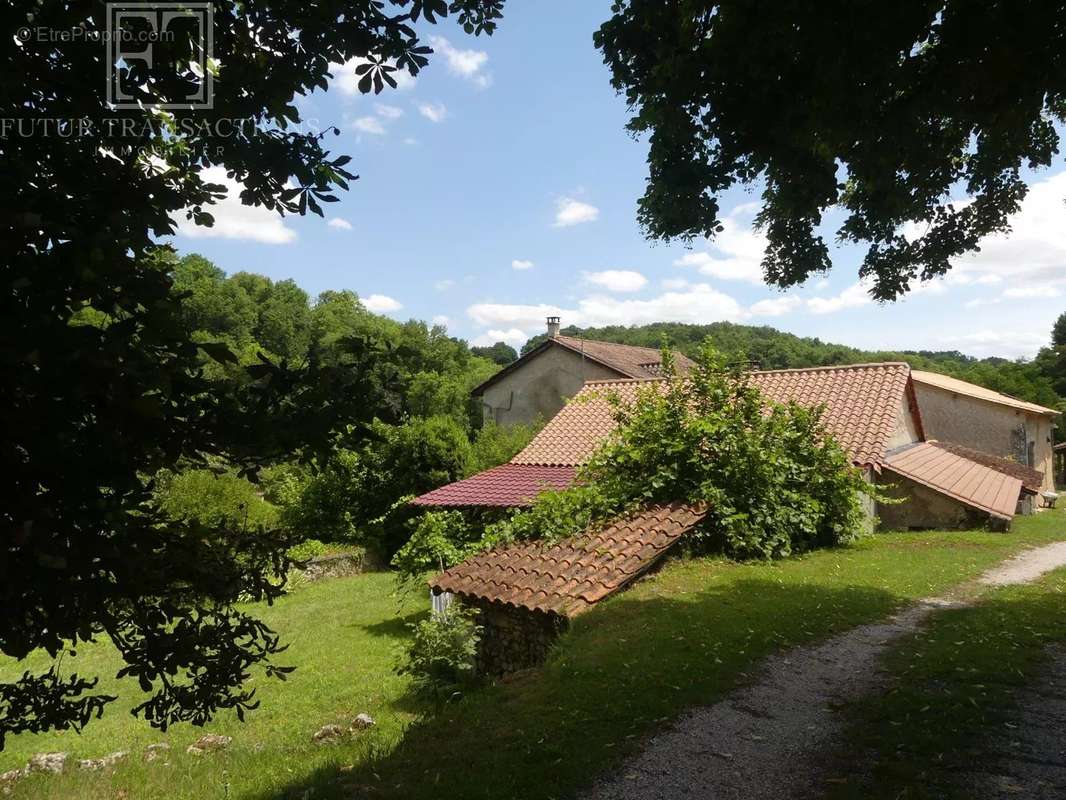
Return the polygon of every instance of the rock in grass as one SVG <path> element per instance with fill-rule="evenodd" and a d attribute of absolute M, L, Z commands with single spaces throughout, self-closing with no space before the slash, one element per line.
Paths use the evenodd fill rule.
<path fill-rule="evenodd" d="M 83 759 L 79 761 L 79 767 L 84 770 L 95 771 L 109 767 L 128 756 L 128 751 L 117 751 L 106 756 L 96 759 Z"/>
<path fill-rule="evenodd" d="M 332 724 L 328 724 L 323 726 L 312 735 L 311 739 L 313 743 L 321 745 L 336 743 L 344 735 L 345 731 L 340 725 Z"/>
<path fill-rule="evenodd" d="M 152 762 L 164 755 L 171 749 L 169 744 L 164 742 L 147 745 L 143 755 L 144 762 Z"/>
<path fill-rule="evenodd" d="M 227 747 L 232 740 L 232 737 L 215 734 L 205 734 L 187 747 L 186 752 L 191 755 L 199 756 L 209 752 L 221 750 Z"/>
<path fill-rule="evenodd" d="M 26 775 L 28 771 L 26 767 L 15 769 L 0 773 L 0 794 L 10 794 L 13 786 Z"/>
<path fill-rule="evenodd" d="M 373 718 L 369 714 L 361 713 L 354 718 L 349 727 L 349 731 L 353 732 L 359 730 L 366 729 L 372 727 L 376 724 Z"/>
<path fill-rule="evenodd" d="M 53 752 L 49 753 L 40 753 L 33 756 L 28 763 L 26 769 L 27 772 L 46 772 L 56 774 L 60 773 L 64 770 L 69 753 L 64 752 Z"/>

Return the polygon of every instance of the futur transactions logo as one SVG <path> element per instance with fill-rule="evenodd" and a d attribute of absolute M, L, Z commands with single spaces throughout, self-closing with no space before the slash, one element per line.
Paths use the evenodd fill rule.
<path fill-rule="evenodd" d="M 174 71 L 175 83 L 170 87 L 188 88 L 188 93 L 181 99 L 170 97 L 167 102 L 150 102 L 152 107 L 163 109 L 213 108 L 213 10 L 211 2 L 108 2 L 107 7 L 107 102 L 115 109 L 136 109 L 146 105 L 136 90 L 144 85 L 149 74 L 162 66 Z M 181 62 L 165 65 L 157 64 L 157 58 L 164 56 L 179 51 L 183 56 Z M 158 46 L 163 43 L 168 45 L 166 52 Z"/>

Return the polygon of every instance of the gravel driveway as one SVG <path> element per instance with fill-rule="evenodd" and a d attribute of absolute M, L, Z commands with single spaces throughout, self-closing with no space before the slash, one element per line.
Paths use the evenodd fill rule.
<path fill-rule="evenodd" d="M 834 709 L 885 687 L 886 678 L 878 667 L 880 656 L 896 639 L 913 632 L 939 608 L 964 605 L 959 601 L 931 597 L 880 623 L 858 627 L 816 646 L 795 648 L 766 660 L 755 683 L 712 706 L 695 709 L 678 719 L 670 728 L 649 739 L 641 753 L 620 768 L 603 777 L 586 796 L 589 800 L 670 800 L 686 798 L 753 800 L 820 796 L 827 780 L 831 780 L 821 755 L 840 747 L 843 722 Z M 1024 552 L 984 574 L 978 583 L 995 586 L 1030 582 L 1046 572 L 1066 564 L 1066 541 Z"/>

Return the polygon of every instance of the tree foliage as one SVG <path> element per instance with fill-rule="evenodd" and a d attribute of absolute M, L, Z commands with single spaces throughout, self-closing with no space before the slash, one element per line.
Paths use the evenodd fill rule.
<path fill-rule="evenodd" d="M 518 354 L 514 348 L 504 342 L 500 341 L 490 346 L 474 347 L 471 348 L 472 352 L 480 356 L 488 359 L 501 366 L 506 366 L 514 361 L 518 358 Z"/>
<path fill-rule="evenodd" d="M 831 267 L 829 248 L 819 228 L 832 206 L 845 210 L 838 238 L 867 247 L 859 274 L 870 277 L 876 299 L 895 299 L 915 283 L 946 274 L 954 257 L 975 250 L 984 236 L 1009 229 L 1008 220 L 1027 192 L 1024 170 L 1049 166 L 1059 150 L 1058 126 L 1066 122 L 1066 78 L 1061 68 L 1063 4 L 1038 0 L 992 0 L 988 2 L 836 0 L 814 4 L 792 0 L 767 4 L 728 0 L 615 0 L 611 17 L 593 37 L 612 73 L 612 83 L 635 111 L 628 129 L 650 141 L 647 187 L 637 215 L 650 238 L 713 238 L 721 227 L 720 195 L 736 185 L 762 185 L 762 206 L 757 218 L 769 241 L 762 265 L 767 281 L 785 288 Z M 968 196 L 967 202 L 950 202 L 960 189 Z"/>
<path fill-rule="evenodd" d="M 106 101 L 107 4 L 93 3 L 13 3 L 0 10 L 4 31 L 85 29 L 86 41 L 4 37 L 0 117 L 16 126 L 1 144 L 6 174 L 0 184 L 0 216 L 4 232 L 0 343 L 4 493 L 0 519 L 5 541 L 0 551 L 0 652 L 19 658 L 40 646 L 54 656 L 105 633 L 150 698 L 135 710 L 160 728 L 182 719 L 202 724 L 219 708 L 254 708 L 254 690 L 246 687 L 251 665 L 265 664 L 268 676 L 284 674 L 269 661 L 282 649 L 276 635 L 234 603 L 240 598 L 273 599 L 287 568 L 285 537 L 175 521 L 157 507 L 150 478 L 166 467 L 196 466 L 215 456 L 252 471 L 298 451 L 307 461 L 328 450 L 339 430 L 354 434 L 375 419 L 395 418 L 391 367 L 380 357 L 390 346 L 375 337 L 343 334 L 327 357 L 313 347 L 301 363 L 286 363 L 286 345 L 307 332 L 300 318 L 289 316 L 296 287 L 273 285 L 267 307 L 234 308 L 276 359 L 232 352 L 225 341 L 192 336 L 194 322 L 183 314 L 173 259 L 154 245 L 183 215 L 197 225 L 212 225 L 210 207 L 225 191 L 204 178 L 204 170 L 217 165 L 242 186 L 241 201 L 283 213 L 317 213 L 354 179 L 349 157 L 329 152 L 323 132 L 302 127 L 295 99 L 328 86 L 330 65 L 361 58 L 359 90 L 379 92 L 395 84 L 396 69 L 416 75 L 432 55 L 411 25 L 452 15 L 469 33 L 493 32 L 502 0 L 420 0 L 214 5 L 213 108 L 174 112 L 198 86 L 196 37 L 177 36 L 154 42 L 151 61 L 121 64 L 123 81 L 138 103 L 118 109 Z M 93 678 L 60 675 L 57 668 L 0 686 L 0 734 L 82 726 L 111 699 L 92 692 Z M 204 353 L 225 365 L 246 366 L 241 376 L 205 373 Z M 194 311 L 207 326 L 216 325 L 226 310 L 210 304 Z M 188 265 L 191 280 L 211 278 L 202 265 Z M 263 282 L 250 279 L 243 292 L 254 297 Z"/>

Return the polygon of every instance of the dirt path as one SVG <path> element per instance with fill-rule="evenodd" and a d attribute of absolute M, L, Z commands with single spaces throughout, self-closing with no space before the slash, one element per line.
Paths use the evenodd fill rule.
<path fill-rule="evenodd" d="M 800 798 L 820 795 L 827 778 L 820 755 L 839 747 L 843 723 L 834 709 L 884 687 L 885 679 L 878 666 L 881 655 L 892 642 L 916 630 L 938 608 L 964 605 L 964 601 L 931 597 L 880 623 L 858 627 L 814 647 L 795 648 L 765 661 L 756 682 L 714 705 L 689 711 L 668 729 L 650 739 L 640 754 L 596 784 L 587 795 L 588 800 L 673 800 L 677 798 L 704 798 L 716 800 L 756 800 L 760 798 Z M 1058 543 L 1024 552 L 983 575 L 977 582 L 996 586 L 1028 582 L 1066 563 L 1066 543 Z"/>

